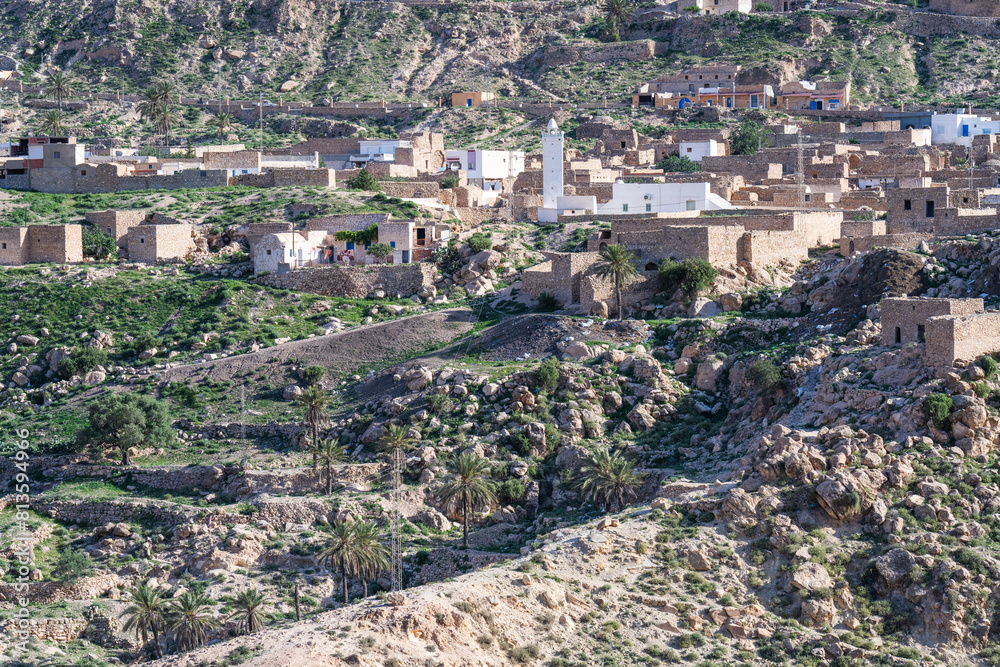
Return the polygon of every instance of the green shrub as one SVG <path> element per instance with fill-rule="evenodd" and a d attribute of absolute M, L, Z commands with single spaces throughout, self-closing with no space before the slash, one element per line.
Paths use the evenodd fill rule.
<path fill-rule="evenodd" d="M 430 411 L 435 414 L 439 414 L 451 406 L 451 402 L 447 395 L 443 394 L 432 394 L 427 397 Z"/>
<path fill-rule="evenodd" d="M 973 389 L 975 393 L 978 397 L 983 399 L 987 398 L 991 394 L 991 390 L 988 384 L 984 382 L 978 382 L 973 385 Z"/>
<path fill-rule="evenodd" d="M 968 548 L 961 548 L 954 551 L 951 555 L 954 560 L 974 574 L 984 574 L 987 572 L 983 557 L 978 553 Z"/>
<path fill-rule="evenodd" d="M 497 488 L 497 497 L 505 504 L 513 504 L 518 502 L 525 496 L 527 489 L 523 480 L 513 478 L 503 481 Z"/>
<path fill-rule="evenodd" d="M 453 174 L 448 175 L 443 177 L 440 182 L 440 187 L 443 189 L 453 189 L 459 186 L 459 180 L 458 176 Z"/>
<path fill-rule="evenodd" d="M 307 385 L 315 385 L 320 383 L 326 374 L 326 369 L 321 366 L 316 365 L 312 365 L 306 367 L 300 371 L 300 376 Z"/>
<path fill-rule="evenodd" d="M 84 256 L 93 258 L 98 260 L 109 259 L 115 259 L 117 256 L 117 245 L 114 237 L 95 227 L 85 227 L 82 239 L 82 249 Z"/>
<path fill-rule="evenodd" d="M 56 563 L 53 573 L 54 577 L 61 581 L 70 581 L 79 579 L 90 575 L 94 570 L 94 564 L 92 558 L 88 553 L 75 549 L 68 549 L 61 552 Z"/>
<path fill-rule="evenodd" d="M 762 359 L 753 363 L 747 370 L 745 374 L 745 380 L 760 393 L 768 391 L 781 380 L 781 370 L 769 359 Z"/>
<path fill-rule="evenodd" d="M 89 347 L 75 348 L 70 356 L 62 359 L 58 365 L 57 371 L 60 378 L 67 379 L 75 375 L 83 375 L 93 370 L 99 366 L 106 366 L 108 362 L 108 355 L 105 350 Z"/>
<path fill-rule="evenodd" d="M 703 646 L 705 643 L 705 639 L 701 634 L 695 633 L 691 633 L 689 634 L 683 634 L 677 637 L 677 647 L 681 649 L 695 648 Z"/>
<path fill-rule="evenodd" d="M 709 262 L 700 258 L 691 258 L 678 262 L 665 258 L 658 271 L 658 280 L 662 290 L 671 294 L 680 287 L 686 295 L 691 296 L 712 286 L 719 273 Z"/>
<path fill-rule="evenodd" d="M 983 369 L 986 374 L 987 379 L 993 378 L 997 373 L 1000 366 L 997 361 L 988 355 L 985 355 L 978 360 L 978 365 Z"/>
<path fill-rule="evenodd" d="M 559 309 L 559 304 L 557 298 L 546 290 L 539 295 L 537 308 L 538 312 L 548 313 L 553 312 Z"/>
<path fill-rule="evenodd" d="M 948 395 L 937 393 L 932 393 L 924 400 L 924 411 L 927 418 L 932 421 L 937 428 L 941 430 L 946 430 L 950 425 L 950 416 L 954 406 L 952 398 Z"/>
<path fill-rule="evenodd" d="M 560 363 L 553 355 L 543 360 L 536 371 L 535 376 L 536 382 L 540 388 L 550 391 L 555 389 L 558 385 Z"/>
<path fill-rule="evenodd" d="M 366 169 L 361 169 L 357 175 L 350 178 L 345 183 L 348 188 L 352 190 L 360 190 L 372 192 L 382 192 L 381 186 L 372 174 Z"/>
<path fill-rule="evenodd" d="M 657 169 L 661 169 L 666 172 L 696 172 L 701 171 L 701 165 L 697 162 L 691 160 L 684 156 L 670 155 L 655 165 Z"/>
<path fill-rule="evenodd" d="M 471 235 L 467 242 L 468 247 L 475 252 L 479 252 L 492 249 L 493 241 L 490 236 L 481 232 L 476 232 Z"/>

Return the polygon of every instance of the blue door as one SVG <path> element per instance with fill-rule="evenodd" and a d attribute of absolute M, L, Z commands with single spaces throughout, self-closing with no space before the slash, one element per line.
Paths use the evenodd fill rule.
<path fill-rule="evenodd" d="M 679 102 L 678 107 L 679 109 L 683 109 L 689 107 L 691 103 L 687 98 L 682 98 Z"/>
<path fill-rule="evenodd" d="M 962 128 L 962 136 L 964 137 L 968 137 L 969 135 L 969 126 L 967 125 L 963 125 Z"/>
<path fill-rule="evenodd" d="M 816 101 L 810 101 L 809 106 L 809 107 L 811 110 L 815 110 L 817 108 Z"/>

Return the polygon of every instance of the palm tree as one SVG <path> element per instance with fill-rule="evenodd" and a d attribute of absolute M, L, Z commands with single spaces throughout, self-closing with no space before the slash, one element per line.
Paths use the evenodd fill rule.
<path fill-rule="evenodd" d="M 319 430 L 328 423 L 329 418 L 326 409 L 330 404 L 332 400 L 330 395 L 317 385 L 312 385 L 297 396 L 296 400 L 306 406 L 305 421 L 311 432 L 312 438 L 311 449 L 313 453 L 313 471 L 318 469 Z"/>
<path fill-rule="evenodd" d="M 332 490 L 332 464 L 343 461 L 347 459 L 345 447 L 340 445 L 333 438 L 319 441 L 318 445 L 310 445 L 309 450 L 317 459 L 323 463 L 326 475 L 326 494 L 331 496 Z"/>
<path fill-rule="evenodd" d="M 237 631 L 247 634 L 252 634 L 260 630 L 263 626 L 263 608 L 266 602 L 265 598 L 259 591 L 248 589 L 237 594 L 233 604 L 236 610 L 229 618 L 237 618 Z"/>
<path fill-rule="evenodd" d="M 173 631 L 176 645 L 183 651 L 190 651 L 206 642 L 208 631 L 219 628 L 221 623 L 209 612 L 208 608 L 214 605 L 214 601 L 206 596 L 187 591 L 173 601 L 173 608 L 170 613 L 169 618 L 168 628 Z"/>
<path fill-rule="evenodd" d="M 605 21 L 610 39 L 616 42 L 621 40 L 621 30 L 622 26 L 627 24 L 631 17 L 632 6 L 629 0 L 605 0 L 604 4 L 602 8 L 605 14 Z"/>
<path fill-rule="evenodd" d="M 579 471 L 579 486 L 585 498 L 589 498 L 602 507 L 613 512 L 622 509 L 630 501 L 635 499 L 635 489 L 642 483 L 643 475 L 635 471 L 635 464 L 629 460 L 619 451 L 612 452 L 604 447 L 595 451 Z"/>
<path fill-rule="evenodd" d="M 142 100 L 137 107 L 141 117 L 153 124 L 157 131 L 167 140 L 170 132 L 177 123 L 177 111 L 172 102 L 177 95 L 173 84 L 162 80 L 141 93 Z"/>
<path fill-rule="evenodd" d="M 353 522 L 337 521 L 332 524 L 331 536 L 326 546 L 319 554 L 318 561 L 319 566 L 326 566 L 332 571 L 339 569 L 341 573 L 345 605 L 349 602 L 348 576 L 358 574 L 360 562 L 360 553 L 356 530 Z"/>
<path fill-rule="evenodd" d="M 165 625 L 165 614 L 168 608 L 168 603 L 161 595 L 160 589 L 151 587 L 147 584 L 141 584 L 132 591 L 132 604 L 123 612 L 122 616 L 129 616 L 122 629 L 127 633 L 134 632 L 137 638 L 141 637 L 144 646 L 148 644 L 149 633 L 153 635 L 155 655 L 162 658 L 162 652 L 159 640 L 159 632 Z"/>
<path fill-rule="evenodd" d="M 233 115 L 227 112 L 223 112 L 212 118 L 207 123 L 208 125 L 216 128 L 217 130 L 219 140 L 222 141 L 225 135 L 235 127 L 235 120 Z"/>
<path fill-rule="evenodd" d="M 58 110 L 62 111 L 63 98 L 71 96 L 72 92 L 71 88 L 72 82 L 70 78 L 63 72 L 56 72 L 50 76 L 48 81 L 44 88 L 44 92 L 48 96 L 56 98 L 58 105 Z"/>
<path fill-rule="evenodd" d="M 179 119 L 178 110 L 175 105 L 167 104 L 159 109 L 154 121 L 155 128 L 164 138 L 165 143 L 169 146 L 171 130 L 175 127 Z"/>
<path fill-rule="evenodd" d="M 367 586 L 368 580 L 377 578 L 380 573 L 390 567 L 390 560 L 388 550 L 381 540 L 381 529 L 372 521 L 359 521 L 354 524 L 355 537 L 358 553 L 358 564 L 357 573 L 361 580 L 364 597 L 367 597 Z"/>
<path fill-rule="evenodd" d="M 463 544 L 468 549 L 468 526 L 470 513 L 496 501 L 496 485 L 487 477 L 490 471 L 489 464 L 486 459 L 476 457 L 472 454 L 460 454 L 449 462 L 447 467 L 452 477 L 439 489 L 439 498 L 444 505 L 449 508 L 461 507 L 463 518 Z"/>
<path fill-rule="evenodd" d="M 387 451 L 404 450 L 408 448 L 411 442 L 411 438 L 408 434 L 408 429 L 402 426 L 394 425 L 389 424 L 385 429 L 379 442 L 383 451 Z"/>
<path fill-rule="evenodd" d="M 43 134 L 50 136 L 60 136 L 67 130 L 66 121 L 66 114 L 59 110 L 48 110 L 42 116 L 40 128 Z"/>
<path fill-rule="evenodd" d="M 638 271 L 634 265 L 635 255 L 624 246 L 620 244 L 612 244 L 600 252 L 600 258 L 596 266 L 596 274 L 599 278 L 612 281 L 616 295 L 618 320 L 623 319 L 621 292 L 624 286 L 638 275 Z"/>

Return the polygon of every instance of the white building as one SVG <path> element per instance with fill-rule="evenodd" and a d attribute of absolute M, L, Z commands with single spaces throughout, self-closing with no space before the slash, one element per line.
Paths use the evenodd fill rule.
<path fill-rule="evenodd" d="M 612 200 L 598 206 L 596 196 L 563 196 L 563 154 L 564 136 L 552 118 L 542 135 L 543 151 L 543 206 L 538 209 L 538 222 L 558 222 L 559 215 L 617 214 L 670 213 L 731 208 L 730 204 L 723 198 L 711 192 L 710 184 L 701 182 L 691 183 L 625 183 L 619 180 L 612 185 Z"/>
<path fill-rule="evenodd" d="M 445 151 L 446 169 L 457 170 L 461 169 L 466 172 L 468 181 L 480 187 L 485 191 L 502 191 L 502 180 L 508 178 L 515 178 L 524 171 L 525 155 L 523 151 L 503 151 L 475 149 Z"/>
<path fill-rule="evenodd" d="M 1000 133 L 1000 122 L 972 114 L 953 113 L 955 114 L 936 114 L 932 115 L 931 132 L 931 141 L 933 145 L 954 144 L 971 147 L 973 137 L 979 135 Z"/>
<path fill-rule="evenodd" d="M 366 164 L 370 162 L 394 162 L 394 153 L 397 148 L 413 148 L 412 142 L 407 140 L 393 139 L 378 139 L 376 140 L 361 140 L 359 143 L 359 155 L 352 155 L 350 160 L 354 163 Z"/>
<path fill-rule="evenodd" d="M 252 261 L 255 275 L 265 272 L 280 274 L 287 272 L 291 269 L 333 261 L 328 250 L 327 231 L 307 231 L 270 234 L 264 236 L 254 244 Z"/>
<path fill-rule="evenodd" d="M 626 183 L 618 181 L 613 184 L 613 197 L 608 203 L 597 205 L 596 214 L 607 214 L 679 213 L 677 212 L 727 209 L 733 207 L 725 199 L 711 192 L 711 185 L 705 182 L 683 183 Z"/>
<path fill-rule="evenodd" d="M 679 153 L 680 157 L 685 157 L 692 161 L 700 163 L 703 157 L 708 156 L 719 156 L 725 154 L 716 140 L 706 140 L 704 141 L 682 141 L 679 145 Z"/>

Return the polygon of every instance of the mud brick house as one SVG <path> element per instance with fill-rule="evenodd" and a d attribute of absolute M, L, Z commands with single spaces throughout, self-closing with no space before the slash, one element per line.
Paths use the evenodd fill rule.
<path fill-rule="evenodd" d="M 787 83 L 781 86 L 778 100 L 778 107 L 785 109 L 796 109 L 833 110 L 850 108 L 851 83 L 847 81 L 842 82 L 823 80 L 816 81 L 795 81 Z"/>
<path fill-rule="evenodd" d="M 127 233 L 126 244 L 130 261 L 151 264 L 184 261 L 196 248 L 192 235 L 192 226 L 188 224 L 143 224 L 132 227 Z"/>
<path fill-rule="evenodd" d="M 33 225 L 22 227 L 0 227 L 0 265 L 9 266 L 21 266 L 26 264 L 51 262 L 56 263 L 74 263 L 83 261 L 82 240 L 82 226 L 68 224 L 66 225 Z"/>
<path fill-rule="evenodd" d="M 899 297 L 881 301 L 882 344 L 888 346 L 921 343 L 925 345 L 925 356 L 928 364 L 934 366 L 951 366 L 960 360 L 971 361 L 984 354 L 1000 350 L 1000 312 L 994 311 L 986 312 L 982 298 L 956 299 Z"/>

